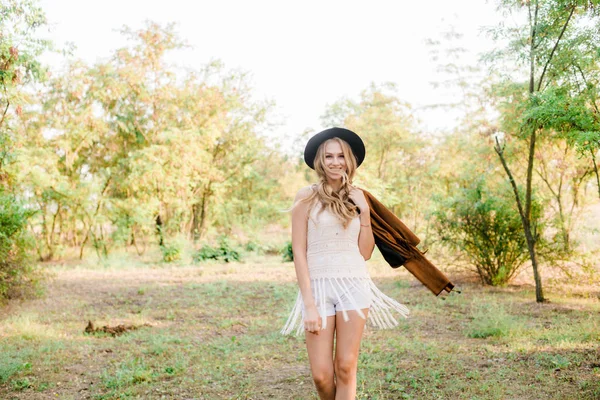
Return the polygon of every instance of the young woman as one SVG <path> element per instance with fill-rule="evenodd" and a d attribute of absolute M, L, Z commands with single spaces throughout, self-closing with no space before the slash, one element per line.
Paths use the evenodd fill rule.
<path fill-rule="evenodd" d="M 373 325 L 382 328 L 395 326 L 399 324 L 393 316 L 394 312 L 404 317 L 408 316 L 408 308 L 380 292 L 370 279 L 366 266 L 374 248 L 374 239 L 370 224 L 370 211 L 363 192 L 351 185 L 356 170 L 365 159 L 365 147 L 360 137 L 350 130 L 339 128 L 331 128 L 317 134 L 308 141 L 304 155 L 306 164 L 316 171 L 319 179 L 318 183 L 300 190 L 297 195 L 292 210 L 292 245 L 299 290 L 295 306 L 282 332 L 287 334 L 304 330 L 306 334 L 306 343 L 313 379 L 321 399 L 354 399 L 356 392 L 356 379 L 358 355 L 362 336 L 367 317 Z M 334 337 L 336 343 L 334 356 Z"/>

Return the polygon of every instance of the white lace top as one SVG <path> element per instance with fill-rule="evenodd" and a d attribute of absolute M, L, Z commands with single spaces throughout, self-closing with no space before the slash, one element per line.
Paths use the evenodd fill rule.
<path fill-rule="evenodd" d="M 308 220 L 307 233 L 307 260 L 310 279 L 329 278 L 369 278 L 365 260 L 359 251 L 358 240 L 360 229 L 360 221 L 358 216 L 354 218 L 345 230 L 341 222 L 334 214 L 318 205 L 314 207 Z"/>
<path fill-rule="evenodd" d="M 312 289 L 318 293 L 324 293 L 327 286 L 333 290 L 339 298 L 341 294 L 348 296 L 349 287 L 362 288 L 371 299 L 371 305 L 368 315 L 371 324 L 382 329 L 396 327 L 398 323 L 391 312 L 396 312 L 403 317 L 407 317 L 409 312 L 406 307 L 382 293 L 370 279 L 365 261 L 359 250 L 358 241 L 361 227 L 359 216 L 355 217 L 345 230 L 341 221 L 332 213 L 319 205 L 314 206 L 307 221 L 307 257 L 308 269 Z M 287 335 L 295 331 L 297 335 L 303 331 L 304 322 L 302 317 L 303 303 L 301 292 L 299 290 L 295 304 L 287 322 L 281 332 Z M 325 304 L 317 304 L 320 314 L 324 316 Z M 349 319 L 347 312 L 343 310 L 343 316 L 345 320 Z M 357 309 L 358 314 L 363 318 L 365 317 L 361 310 Z M 323 328 L 326 327 L 327 318 L 323 318 Z M 358 280 L 361 284 L 356 284 Z"/>

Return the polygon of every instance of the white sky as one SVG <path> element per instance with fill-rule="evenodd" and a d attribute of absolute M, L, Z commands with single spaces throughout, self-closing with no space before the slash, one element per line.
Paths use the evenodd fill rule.
<path fill-rule="evenodd" d="M 227 68 L 240 68 L 251 73 L 256 97 L 273 100 L 277 105 L 275 115 L 284 124 L 271 133 L 284 146 L 307 128 L 322 130 L 319 119 L 327 106 L 345 96 L 355 98 L 372 83 L 395 82 L 398 86 L 398 96 L 413 105 L 415 114 L 422 122 L 420 128 L 429 130 L 452 129 L 456 113 L 422 108 L 452 99 L 452 92 L 431 85 L 438 77 L 425 42 L 426 38 L 435 38 L 451 24 L 466 37 L 461 44 L 469 49 L 473 61 L 476 54 L 489 48 L 491 42 L 478 33 L 482 26 L 495 24 L 499 19 L 494 2 L 479 0 L 382 1 L 330 1 L 200 0 L 196 1 L 106 0 L 102 1 L 74 0 L 42 0 L 41 4 L 47 15 L 51 27 L 50 38 L 60 46 L 68 41 L 76 44 L 75 56 L 91 63 L 109 56 L 113 50 L 126 44 L 116 31 L 124 25 L 140 29 L 146 19 L 162 23 L 175 22 L 181 38 L 194 47 L 182 54 L 177 63 L 199 68 L 213 59 L 221 59 Z M 57 60 L 49 57 L 47 61 L 55 64 Z"/>

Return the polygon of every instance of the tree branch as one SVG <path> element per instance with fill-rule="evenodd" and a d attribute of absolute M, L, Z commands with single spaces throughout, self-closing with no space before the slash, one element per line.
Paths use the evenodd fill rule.
<path fill-rule="evenodd" d="M 509 168 L 504 157 L 503 149 L 501 147 L 497 136 L 495 139 L 496 143 L 495 150 L 499 156 L 506 173 L 507 173 L 510 182 L 513 189 L 518 208 L 520 215 L 525 222 L 529 227 L 529 221 L 525 217 L 517 186 L 513 176 L 509 169 Z"/>
<path fill-rule="evenodd" d="M 593 162 L 594 170 L 596 177 L 598 189 L 599 198 L 600 196 L 600 175 L 598 170 L 598 166 L 596 160 L 594 149 L 590 148 L 590 150 L 592 157 Z"/>
<path fill-rule="evenodd" d="M 536 46 L 535 42 L 536 36 L 537 19 L 538 15 L 539 6 L 539 2 L 536 2 L 536 6 L 535 11 L 533 23 L 531 23 L 531 3 L 529 6 L 529 17 L 531 29 L 530 57 L 530 72 L 529 93 L 533 93 L 535 86 L 535 59 L 534 54 Z"/>
<path fill-rule="evenodd" d="M 586 86 L 586 89 L 589 84 L 588 80 L 587 80 L 585 75 L 582 69 L 579 65 L 580 64 L 574 64 L 574 65 L 579 71 L 583 79 Z M 594 108 L 598 114 L 600 114 L 600 110 L 598 109 L 598 105 L 596 104 L 596 100 L 593 96 L 591 100 L 591 102 Z"/>
<path fill-rule="evenodd" d="M 575 10 L 576 6 L 573 5 L 570 13 L 552 50 L 544 66 L 542 73 L 538 82 L 538 86 L 537 91 L 539 91 L 541 87 L 542 83 L 544 77 L 548 67 L 553 58 L 554 54 L 565 31 Z"/>
<path fill-rule="evenodd" d="M 9 100 L 7 91 L 6 86 L 4 83 L 4 78 L 2 78 L 2 84 L 6 99 L 7 103 L 6 107 L 3 113 L 2 117 L 0 121 L 0 128 L 1 128 L 5 119 L 8 109 L 10 105 L 10 100 Z"/>

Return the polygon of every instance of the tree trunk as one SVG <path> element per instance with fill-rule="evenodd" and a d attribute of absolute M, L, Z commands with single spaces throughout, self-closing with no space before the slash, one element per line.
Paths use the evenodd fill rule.
<path fill-rule="evenodd" d="M 526 205 L 530 210 L 524 210 L 515 180 L 505 160 L 503 150 L 500 145 L 497 137 L 495 149 L 500 158 L 502 164 L 511 184 L 521 219 L 528 247 L 531 262 L 534 275 L 534 279 L 536 287 L 536 302 L 544 302 L 546 301 L 543 296 L 543 291 L 541 277 L 539 273 L 537 258 L 535 250 L 535 246 L 537 239 L 532 233 L 531 229 L 530 218 L 531 198 L 528 196 Z M 535 131 L 532 135 L 532 141 L 535 145 Z"/>
<path fill-rule="evenodd" d="M 193 239 L 194 242 L 196 242 L 203 236 L 206 221 L 207 209 L 210 197 L 212 194 L 211 190 L 212 182 L 210 181 L 203 191 L 202 196 L 200 202 L 192 204 L 192 223 L 190 231 L 190 235 Z"/>
<path fill-rule="evenodd" d="M 156 225 L 156 231 L 159 237 L 159 246 L 164 246 L 163 224 L 160 214 L 158 214 L 155 219 Z"/>
<path fill-rule="evenodd" d="M 144 253 L 144 249 L 143 248 L 141 252 L 138 246 L 135 233 L 135 230 L 132 226 L 131 237 L 131 243 L 134 247 L 138 256 L 140 256 Z"/>
<path fill-rule="evenodd" d="M 529 156 L 527 174 L 526 199 L 525 218 L 522 220 L 528 244 L 528 247 L 533 270 L 536 289 L 536 302 L 545 302 L 543 295 L 542 281 L 540 276 L 535 248 L 537 238 L 532 234 L 531 225 L 532 193 L 532 185 L 533 165 L 535 157 L 535 149 L 537 130 L 534 128 L 531 135 Z"/>
<path fill-rule="evenodd" d="M 199 229 L 200 225 L 200 215 L 201 203 L 196 203 L 192 204 L 192 222 L 189 233 L 194 242 L 197 242 L 200 238 L 200 233 Z"/>
<path fill-rule="evenodd" d="M 528 246 L 529 253 L 533 271 L 536 289 L 536 302 L 544 302 L 542 283 L 538 265 L 535 247 L 537 239 L 532 233 L 531 226 L 532 190 L 532 184 L 533 166 L 535 158 L 535 146 L 536 142 L 537 128 L 533 128 L 530 138 L 529 149 L 526 188 L 525 209 L 520 211 L 523 226 Z M 533 95 L 535 91 L 535 75 L 537 26 L 538 20 L 539 3 L 536 1 L 533 19 L 531 24 L 530 49 L 529 57 L 530 58 L 529 94 Z M 537 90 L 539 91 L 548 65 L 556 48 L 557 42 L 543 69 L 542 73 L 539 80 Z M 519 194 L 514 179 L 512 179 L 514 193 L 518 198 Z M 508 168 L 504 160 L 505 168 L 508 172 Z"/>
<path fill-rule="evenodd" d="M 561 180 L 556 198 L 558 204 L 560 224 L 561 234 L 563 238 L 563 249 L 566 253 L 570 253 L 570 234 L 569 229 L 564 210 L 562 202 L 562 175 Z"/>
<path fill-rule="evenodd" d="M 535 250 L 536 238 L 533 237 L 530 227 L 528 227 L 525 232 L 531 261 L 534 274 L 535 285 L 536 291 L 536 302 L 541 303 L 546 301 L 543 295 L 543 292 L 541 276 L 539 272 L 539 267 L 538 265 L 536 252 Z"/>
<path fill-rule="evenodd" d="M 53 246 L 56 241 L 54 236 L 55 236 L 56 225 L 57 219 L 60 213 L 61 209 L 61 205 L 59 204 L 58 204 L 56 213 L 53 216 L 51 229 L 49 235 L 49 243 Z"/>
<path fill-rule="evenodd" d="M 94 235 L 92 230 L 96 220 L 96 218 L 100 211 L 102 207 L 103 201 L 103 197 L 107 190 L 112 179 L 112 175 L 108 177 L 102 190 L 94 213 L 92 217 L 89 217 L 90 220 L 89 227 L 87 230 L 80 248 L 80 260 L 82 259 L 85 245 L 89 238 L 90 234 Z M 93 243 L 96 244 L 96 240 L 93 236 Z M 83 221 L 85 226 L 85 224 L 82 217 L 82 223 Z"/>
<path fill-rule="evenodd" d="M 42 214 L 42 235 L 43 241 L 47 250 L 46 254 L 42 253 L 40 261 L 47 261 L 52 260 L 54 255 L 53 248 L 50 238 L 47 219 L 47 206 L 45 203 L 41 206 Z"/>
<path fill-rule="evenodd" d="M 591 152 L 594 169 L 595 175 L 596 175 L 598 191 L 599 199 L 600 197 L 600 177 L 594 151 L 593 149 L 590 149 L 590 153 Z"/>
<path fill-rule="evenodd" d="M 204 232 L 206 220 L 207 211 L 209 196 L 210 196 L 208 190 L 204 193 L 203 198 L 201 203 L 200 218 L 199 225 L 198 238 L 201 238 Z"/>
<path fill-rule="evenodd" d="M 380 156 L 378 168 L 378 178 L 381 180 L 385 179 L 384 178 L 384 171 L 385 171 L 383 167 L 384 166 L 384 162 L 386 155 L 386 151 L 382 151 L 381 155 Z"/>
<path fill-rule="evenodd" d="M 86 231 L 86 234 L 85 234 L 81 244 L 80 249 L 79 259 L 82 260 L 85 247 L 86 244 L 89 238 L 89 232 L 91 228 Z"/>

